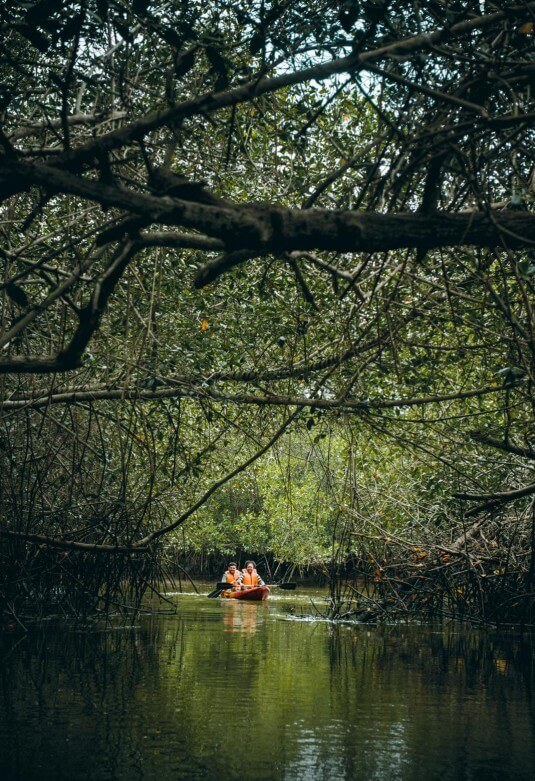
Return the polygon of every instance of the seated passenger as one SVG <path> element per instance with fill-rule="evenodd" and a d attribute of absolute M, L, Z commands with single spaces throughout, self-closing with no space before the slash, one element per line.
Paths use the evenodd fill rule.
<path fill-rule="evenodd" d="M 230 562 L 226 571 L 221 579 L 221 582 L 233 584 L 233 590 L 236 590 L 240 585 L 243 576 L 241 572 L 237 568 L 237 564 L 234 562 Z"/>
<path fill-rule="evenodd" d="M 252 561 L 248 561 L 245 568 L 242 572 L 241 588 L 244 589 L 251 588 L 260 585 L 262 586 L 266 584 L 264 582 L 260 577 L 256 569 L 256 564 Z"/>

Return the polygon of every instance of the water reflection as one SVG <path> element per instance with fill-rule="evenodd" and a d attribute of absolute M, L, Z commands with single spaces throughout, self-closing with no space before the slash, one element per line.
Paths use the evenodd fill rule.
<path fill-rule="evenodd" d="M 22 779 L 221 779 L 308 781 L 368 779 L 411 781 L 418 779 L 531 780 L 535 774 L 535 716 L 533 706 L 533 640 L 452 631 L 432 631 L 426 627 L 360 628 L 288 620 L 291 603 L 234 603 L 183 597 L 178 617 L 145 617 L 136 626 L 105 631 L 77 632 L 57 626 L 22 639 L 16 636 L 0 636 L 0 779 Z"/>
<path fill-rule="evenodd" d="M 227 600 L 221 603 L 221 607 L 223 615 L 223 622 L 225 631 L 247 635 L 253 635 L 256 633 L 259 619 L 262 620 L 263 614 L 263 603 L 258 604 L 254 603 L 242 603 L 236 600 Z"/>

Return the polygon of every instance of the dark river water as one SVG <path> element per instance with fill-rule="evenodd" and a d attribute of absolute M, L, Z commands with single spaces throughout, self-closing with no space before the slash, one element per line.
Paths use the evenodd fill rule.
<path fill-rule="evenodd" d="M 170 779 L 322 781 L 361 779 L 365 781 L 535 780 L 534 637 L 487 634 L 452 627 L 333 625 L 321 620 L 306 620 L 301 615 L 312 612 L 311 596 L 321 608 L 320 593 L 300 589 L 257 604 L 187 595 L 172 596 L 180 608 L 177 615 L 143 616 L 132 625 L 82 630 L 51 623 L 43 630 L 0 635 L 0 777 L 1 781 L 44 779 Z"/>

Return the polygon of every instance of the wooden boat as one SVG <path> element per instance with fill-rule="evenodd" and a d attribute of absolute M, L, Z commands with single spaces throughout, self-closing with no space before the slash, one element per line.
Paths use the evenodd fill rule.
<path fill-rule="evenodd" d="M 251 601 L 259 601 L 267 599 L 269 594 L 269 588 L 266 586 L 256 586 L 248 589 L 235 591 L 230 590 L 222 591 L 220 596 L 224 598 L 230 598 Z"/>

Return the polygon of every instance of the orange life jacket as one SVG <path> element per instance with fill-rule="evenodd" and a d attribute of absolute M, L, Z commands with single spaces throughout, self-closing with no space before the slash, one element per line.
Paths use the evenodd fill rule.
<path fill-rule="evenodd" d="M 241 573 L 237 569 L 234 574 L 227 570 L 225 573 L 225 582 L 230 583 L 235 583 L 241 577 Z"/>
<path fill-rule="evenodd" d="M 242 572 L 243 574 L 242 585 L 249 586 L 255 586 L 259 584 L 260 579 L 255 568 L 250 575 L 246 568 Z"/>

